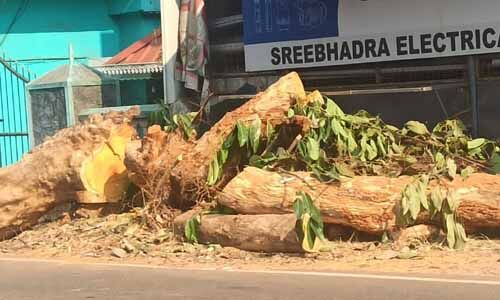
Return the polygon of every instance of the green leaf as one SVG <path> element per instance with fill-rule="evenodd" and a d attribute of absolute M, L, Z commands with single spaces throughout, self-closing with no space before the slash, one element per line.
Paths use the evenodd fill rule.
<path fill-rule="evenodd" d="M 222 147 L 225 149 L 229 150 L 233 145 L 235 137 L 235 135 L 234 130 L 227 138 L 224 142 Z"/>
<path fill-rule="evenodd" d="M 372 140 L 370 140 L 367 149 L 368 156 L 367 157 L 369 161 L 376 159 L 378 155 L 377 147 L 376 143 Z"/>
<path fill-rule="evenodd" d="M 442 153 L 438 152 L 435 155 L 435 160 L 436 166 L 438 170 L 442 170 L 445 166 L 446 165 L 446 161 L 444 155 Z"/>
<path fill-rule="evenodd" d="M 313 230 L 315 237 L 316 237 L 323 241 L 326 240 L 323 230 L 323 225 L 322 223 L 320 224 L 316 222 L 315 221 L 315 220 L 311 218 L 312 223 L 311 221 L 310 225 L 312 230 Z"/>
<path fill-rule="evenodd" d="M 216 159 L 213 159 L 209 166 L 207 184 L 210 186 L 212 186 L 217 183 L 218 180 L 221 172 L 217 157 Z"/>
<path fill-rule="evenodd" d="M 416 121 L 410 121 L 406 123 L 405 126 L 408 130 L 418 135 L 426 135 L 430 134 L 427 128 L 423 123 Z"/>
<path fill-rule="evenodd" d="M 458 207 L 460 203 L 459 199 L 458 198 L 457 192 L 453 190 L 449 190 L 446 199 L 447 203 L 450 210 L 450 212 L 455 212 Z"/>
<path fill-rule="evenodd" d="M 297 218 L 301 223 L 299 229 L 303 239 L 302 244 L 303 249 L 308 252 L 318 252 L 320 247 L 325 245 L 321 242 L 326 240 L 323 232 L 324 226 L 319 209 L 315 205 L 310 195 L 303 192 L 298 192 L 297 197 L 294 203 L 294 211 Z"/>
<path fill-rule="evenodd" d="M 311 253 L 314 247 L 314 233 L 311 228 L 310 224 L 311 218 L 309 214 L 308 213 L 304 213 L 302 219 L 302 230 L 304 235 L 304 239 L 302 245 L 302 247 L 307 251 Z"/>
<path fill-rule="evenodd" d="M 469 176 L 475 172 L 474 168 L 470 167 L 472 166 L 467 166 L 466 168 L 461 170 L 461 176 L 464 180 L 468 178 Z"/>
<path fill-rule="evenodd" d="M 198 231 L 200 224 L 199 216 L 193 216 L 193 217 L 187 221 L 184 227 L 184 232 L 186 240 L 190 243 L 198 243 Z"/>
<path fill-rule="evenodd" d="M 455 231 L 456 233 L 455 224 L 455 219 L 453 214 L 452 213 L 449 213 L 445 214 L 445 219 L 447 234 L 447 241 L 448 245 L 451 249 L 455 247 L 456 240 Z"/>
<path fill-rule="evenodd" d="M 457 173 L 457 166 L 454 160 L 450 158 L 446 161 L 448 176 L 453 179 L 454 179 Z"/>
<path fill-rule="evenodd" d="M 437 124 L 433 130 L 433 133 L 437 134 L 441 134 L 446 136 L 455 137 L 463 137 L 464 133 L 465 127 L 461 121 L 457 120 L 447 120 L 438 124 Z"/>
<path fill-rule="evenodd" d="M 295 112 L 291 107 L 288 111 L 287 116 L 289 118 L 291 118 L 295 116 Z"/>
<path fill-rule="evenodd" d="M 500 174 L 500 154 L 497 152 L 495 152 L 491 158 L 489 162 L 490 166 L 491 166 L 491 170 L 496 174 Z"/>
<path fill-rule="evenodd" d="M 261 129 L 262 123 L 259 117 L 252 122 L 252 123 L 249 129 L 248 140 L 249 138 L 250 145 L 253 151 L 255 154 L 258 150 L 260 141 L 261 133 Z"/>
<path fill-rule="evenodd" d="M 419 182 L 415 181 L 407 185 L 403 193 L 402 202 L 403 216 L 407 215 L 408 211 L 410 214 L 411 220 L 414 221 L 416 220 L 420 212 L 421 206 L 419 188 L 418 189 Z"/>
<path fill-rule="evenodd" d="M 308 155 L 311 160 L 316 161 L 319 159 L 320 146 L 318 141 L 311 137 L 308 137 L 307 144 L 307 149 Z"/>
<path fill-rule="evenodd" d="M 182 115 L 178 115 L 178 125 L 183 131 L 186 138 L 189 138 L 192 134 L 194 132 L 194 128 L 192 126 L 192 120 L 194 116 L 190 115 L 180 114 Z"/>
<path fill-rule="evenodd" d="M 332 131 L 339 136 L 340 136 L 347 139 L 348 135 L 344 128 L 340 122 L 340 121 L 334 118 L 331 121 Z"/>
<path fill-rule="evenodd" d="M 266 127 L 266 137 L 268 141 L 272 140 L 272 139 L 274 136 L 275 132 L 274 128 L 271 123 L 272 122 L 267 122 Z"/>
<path fill-rule="evenodd" d="M 385 157 L 387 154 L 387 147 L 383 140 L 382 136 L 378 135 L 377 138 L 377 145 L 380 153 Z"/>
<path fill-rule="evenodd" d="M 345 115 L 342 119 L 352 124 L 360 125 L 363 124 L 367 124 L 371 123 L 372 119 L 366 116 L 360 115 Z"/>
<path fill-rule="evenodd" d="M 368 148 L 370 147 L 367 140 L 367 137 L 363 135 L 360 142 L 360 149 L 361 147 L 360 156 L 361 154 L 360 159 L 362 161 L 366 161 L 366 155 L 368 152 Z"/>
<path fill-rule="evenodd" d="M 213 166 L 213 162 L 212 161 L 209 165 L 207 180 L 207 185 L 211 186 L 211 185 L 215 184 L 214 179 L 214 173 L 215 171 Z"/>
<path fill-rule="evenodd" d="M 461 250 L 465 248 L 465 245 L 467 241 L 467 236 L 463 225 L 459 223 L 455 223 L 455 242 L 454 249 Z"/>
<path fill-rule="evenodd" d="M 347 148 L 350 154 L 352 154 L 357 150 L 358 146 L 358 145 L 353 135 L 352 131 L 349 130 L 348 132 L 347 141 Z"/>
<path fill-rule="evenodd" d="M 295 201 L 293 206 L 295 215 L 298 220 L 301 220 L 303 216 L 305 210 L 303 201 L 299 198 Z"/>
<path fill-rule="evenodd" d="M 407 190 L 406 188 L 404 192 L 403 192 L 401 201 L 402 215 L 406 215 L 409 211 L 409 199 L 407 194 Z"/>
<path fill-rule="evenodd" d="M 429 201 L 428 203 L 426 192 L 427 188 L 427 184 L 424 180 L 420 181 L 417 187 L 417 192 L 420 204 L 424 207 L 424 209 L 428 211 L 429 209 Z"/>
<path fill-rule="evenodd" d="M 440 187 L 435 187 L 431 192 L 431 196 L 430 196 L 432 204 L 434 208 L 437 212 L 440 212 L 442 210 L 443 202 L 445 198 L 444 192 L 442 191 Z"/>
<path fill-rule="evenodd" d="M 387 125 L 389 124 L 385 125 L 385 126 L 389 131 L 396 132 L 400 130 L 396 127 L 391 125 Z"/>
<path fill-rule="evenodd" d="M 243 122 L 239 121 L 237 123 L 237 133 L 239 145 L 241 147 L 245 146 L 248 142 L 249 136 L 249 129 L 247 128 Z"/>
<path fill-rule="evenodd" d="M 229 155 L 229 150 L 224 148 L 222 148 L 218 153 L 218 161 L 221 167 L 222 166 L 223 166 L 227 160 L 227 159 Z"/>
<path fill-rule="evenodd" d="M 487 140 L 483 138 L 479 138 L 467 142 L 467 146 L 468 150 L 470 150 L 481 147 L 482 146 L 487 142 Z"/>
<path fill-rule="evenodd" d="M 352 170 L 350 166 L 344 163 L 337 163 L 335 166 L 339 174 L 343 176 L 351 178 L 355 176 L 355 174 L 353 170 Z"/>
<path fill-rule="evenodd" d="M 332 100 L 328 98 L 327 97 L 326 108 L 326 114 L 328 117 L 332 117 L 336 116 L 339 117 L 343 117 L 344 115 L 344 113 L 336 103 Z"/>
<path fill-rule="evenodd" d="M 419 200 L 420 197 L 419 196 L 416 190 L 410 199 L 409 207 L 411 216 L 414 222 L 417 219 L 420 212 L 421 204 Z"/>
<path fill-rule="evenodd" d="M 395 143 L 393 143 L 392 142 L 391 147 L 394 152 L 394 153 L 399 154 L 403 152 L 402 149 L 403 148 L 399 145 Z"/>

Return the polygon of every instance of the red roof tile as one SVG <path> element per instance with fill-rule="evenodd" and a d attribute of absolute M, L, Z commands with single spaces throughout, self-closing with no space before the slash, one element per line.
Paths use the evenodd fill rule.
<path fill-rule="evenodd" d="M 160 27 L 153 32 L 144 38 L 136 42 L 127 48 L 122 51 L 105 63 L 106 65 L 121 64 L 133 64 L 156 63 L 162 63 L 162 52 L 161 31 Z"/>

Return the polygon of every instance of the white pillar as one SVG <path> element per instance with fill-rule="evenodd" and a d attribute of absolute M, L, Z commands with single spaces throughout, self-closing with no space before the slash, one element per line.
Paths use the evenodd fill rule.
<path fill-rule="evenodd" d="M 163 73 L 164 89 L 164 104 L 171 104 L 176 102 L 179 97 L 180 89 L 180 84 L 174 79 L 176 58 L 178 47 L 178 36 L 179 14 L 179 10 L 180 0 L 161 0 L 161 20 L 162 42 L 162 57 L 164 69 Z"/>

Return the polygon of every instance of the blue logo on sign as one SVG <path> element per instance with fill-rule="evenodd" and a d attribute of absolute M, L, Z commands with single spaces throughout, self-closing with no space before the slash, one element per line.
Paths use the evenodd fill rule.
<path fill-rule="evenodd" d="M 339 0 L 242 0 L 244 23 L 244 40 L 245 44 L 254 44 L 272 42 L 310 39 L 328 37 L 334 37 L 338 36 L 338 4 Z"/>

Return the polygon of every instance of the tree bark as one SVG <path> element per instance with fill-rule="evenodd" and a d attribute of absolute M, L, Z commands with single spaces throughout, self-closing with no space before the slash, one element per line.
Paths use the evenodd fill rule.
<path fill-rule="evenodd" d="M 291 214 L 284 215 L 205 215 L 201 217 L 201 223 L 198 229 L 198 239 L 200 243 L 209 244 L 218 244 L 224 247 L 234 247 L 243 250 L 261 252 L 285 252 L 294 253 L 303 252 L 300 241 L 295 231 L 296 219 L 295 215 Z M 177 235 L 184 236 L 184 224 L 197 213 L 193 212 L 188 212 L 176 218 L 174 222 L 175 226 L 175 231 Z"/>
<path fill-rule="evenodd" d="M 275 126 L 282 124 L 287 120 L 286 114 L 290 107 L 296 102 L 306 97 L 303 85 L 297 73 L 293 72 L 281 78 L 281 79 L 269 87 L 265 92 L 261 93 L 237 109 L 228 113 L 197 141 L 195 145 L 172 170 L 172 179 L 171 177 L 172 189 L 176 198 L 189 204 L 196 202 L 198 193 L 200 187 L 204 186 L 207 180 L 209 164 L 216 156 L 226 138 L 232 133 L 238 121 L 244 122 L 248 124 L 258 118 L 262 120 L 262 132 L 266 132 L 266 126 L 269 123 Z"/>
<path fill-rule="evenodd" d="M 420 224 L 389 233 L 394 241 L 393 247 L 398 248 L 402 248 L 406 246 L 409 246 L 415 243 L 419 244 L 424 243 L 432 242 L 437 239 L 441 235 L 441 231 L 439 227 L 432 225 Z"/>
<path fill-rule="evenodd" d="M 330 184 L 320 182 L 309 173 L 301 172 L 275 173 L 251 167 L 247 168 L 231 181 L 218 196 L 218 202 L 237 211 L 242 214 L 286 214 L 292 212 L 297 192 L 302 191 L 310 194 L 320 209 L 324 222 L 349 226 L 360 231 L 376 234 L 395 229 L 396 225 L 396 217 L 401 196 L 401 192 L 407 184 L 412 182 L 412 177 L 405 176 L 394 178 L 375 176 L 360 176 Z M 466 180 L 459 178 L 451 182 L 442 183 L 447 188 L 456 190 L 460 201 L 457 213 L 467 228 L 500 228 L 500 176 L 484 174 L 473 174 Z M 429 217 L 422 213 L 423 222 L 430 222 Z"/>
<path fill-rule="evenodd" d="M 125 146 L 136 134 L 135 130 L 131 124 L 132 120 L 140 112 L 137 108 L 121 113 L 112 112 L 105 116 L 95 115 L 88 120 L 71 128 L 63 129 L 54 136 L 48 139 L 23 158 L 19 163 L 0 170 L 0 240 L 9 238 L 34 225 L 42 215 L 59 204 L 77 200 L 84 200 L 90 198 L 89 202 L 114 202 L 119 201 L 126 191 L 129 183 L 125 166 L 123 162 Z"/>

